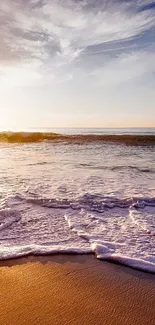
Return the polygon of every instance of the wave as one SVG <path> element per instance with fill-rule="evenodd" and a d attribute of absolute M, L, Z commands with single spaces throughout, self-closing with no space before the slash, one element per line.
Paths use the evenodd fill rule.
<path fill-rule="evenodd" d="M 66 209 L 70 208 L 74 210 L 86 209 L 89 211 L 95 211 L 100 213 L 106 210 L 106 209 L 119 208 L 130 208 L 141 209 L 145 207 L 155 207 L 155 198 L 141 197 L 137 197 L 120 199 L 116 198 L 103 196 L 99 194 L 94 195 L 88 194 L 86 194 L 77 200 L 71 200 L 65 199 L 59 200 L 55 199 L 39 198 L 27 198 L 26 201 L 33 204 L 39 205 L 43 207 L 52 208 L 62 209 Z"/>
<path fill-rule="evenodd" d="M 86 164 L 82 163 L 78 165 L 76 165 L 77 168 L 81 167 L 82 168 L 93 170 L 103 170 L 120 171 L 125 170 L 129 169 L 127 170 L 131 170 L 141 173 L 151 173 L 151 174 L 155 173 L 155 168 L 144 167 L 140 167 L 129 165 L 125 165 L 111 166 L 103 165 L 100 166 L 96 165 L 98 166 L 91 164 Z"/>
<path fill-rule="evenodd" d="M 73 254 L 92 254 L 92 249 L 84 249 L 74 246 L 76 247 L 70 247 L 52 246 L 46 245 L 28 244 L 28 245 L 8 246 L 9 245 L 0 247 L 0 260 L 5 260 L 18 258 L 27 256 L 32 255 L 36 256 L 47 255 L 66 254 L 66 255 Z"/>
<path fill-rule="evenodd" d="M 47 245 L 41 245 L 33 244 L 31 245 L 25 245 L 15 246 L 9 247 L 4 245 L 4 246 L 0 248 L 0 259 L 3 260 L 14 259 L 31 255 L 35 256 L 52 255 L 62 254 L 63 255 L 83 255 L 94 254 L 97 259 L 106 261 L 130 267 L 131 268 L 146 272 L 153 273 L 155 274 L 155 265 L 154 263 L 137 258 L 130 258 L 124 255 L 105 253 L 105 249 L 107 252 L 107 248 L 103 245 L 95 244 L 89 249 L 84 248 L 84 249 L 77 247 L 68 247 L 64 248 L 56 246 L 50 247 Z"/>
<path fill-rule="evenodd" d="M 131 267 L 131 268 L 147 272 L 154 273 L 155 273 L 155 264 L 151 262 L 143 260 L 139 258 L 133 258 L 123 255 L 121 255 L 113 253 L 109 253 L 108 250 L 109 249 L 105 249 L 105 246 L 103 245 L 93 244 L 95 245 L 92 245 L 95 255 L 98 259 L 115 263 Z M 107 250 L 106 254 L 105 251 L 106 250 Z"/>
<path fill-rule="evenodd" d="M 0 250 L 0 259 L 7 259 L 30 255 L 69 254 L 93 254 L 99 259 L 117 263 L 141 270 L 155 273 L 154 239 L 155 231 L 154 223 L 155 201 L 155 197 L 137 197 L 121 198 L 106 196 L 97 193 L 93 194 L 87 193 L 75 200 L 68 199 L 44 198 L 39 198 L 25 197 L 19 194 L 7 197 L 0 211 L 0 232 L 2 241 L 5 239 L 5 244 L 1 241 Z M 48 224 L 49 233 L 46 228 L 46 236 L 45 234 L 44 225 Z M 58 232 L 58 236 L 53 238 L 54 232 Z M 22 240 L 18 241 L 20 232 L 22 235 Z M 33 225 L 31 229 L 29 221 L 33 221 Z M 4 206 L 12 206 L 12 208 L 4 208 Z M 12 209 L 16 206 L 16 210 Z M 37 205 L 37 210 L 34 206 Z M 14 240 L 11 239 L 14 235 Z"/>
<path fill-rule="evenodd" d="M 140 135 L 126 134 L 122 135 L 122 134 L 118 135 L 114 134 L 111 135 L 107 134 L 102 135 L 98 134 L 86 134 L 68 135 L 49 132 L 0 132 L 0 142 L 17 143 L 33 143 L 45 141 L 59 142 L 64 143 L 83 144 L 97 142 L 101 143 L 104 142 L 109 142 L 117 144 L 122 143 L 127 145 L 144 146 L 148 145 L 155 146 L 155 135 Z"/>
<path fill-rule="evenodd" d="M 135 171 L 141 173 L 155 173 L 155 168 L 141 167 L 140 167 L 129 165 L 125 166 L 114 166 L 110 168 L 112 171 L 119 170 L 127 169 Z"/>

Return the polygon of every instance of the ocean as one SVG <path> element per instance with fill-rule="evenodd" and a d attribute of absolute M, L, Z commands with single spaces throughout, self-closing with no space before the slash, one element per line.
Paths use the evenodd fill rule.
<path fill-rule="evenodd" d="M 53 254 L 59 253 L 66 254 L 94 254 L 96 258 L 122 264 L 146 271 L 155 272 L 155 129 L 135 129 L 54 129 L 24 130 L 24 132 L 0 132 L 0 260 L 30 255 Z"/>

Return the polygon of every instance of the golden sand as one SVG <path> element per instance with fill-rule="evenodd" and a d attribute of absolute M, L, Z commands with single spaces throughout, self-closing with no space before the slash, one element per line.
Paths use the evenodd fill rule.
<path fill-rule="evenodd" d="M 97 325 L 101 324 L 110 325 L 147 325 L 155 325 L 155 275 L 147 274 L 117 265 L 99 261 L 91 256 L 56 256 L 49 258 L 38 258 L 37 260 L 31 257 L 26 259 L 21 259 L 0 264 L 0 325 L 21 325 L 25 324 L 30 325 L 53 325 L 84 324 Z"/>

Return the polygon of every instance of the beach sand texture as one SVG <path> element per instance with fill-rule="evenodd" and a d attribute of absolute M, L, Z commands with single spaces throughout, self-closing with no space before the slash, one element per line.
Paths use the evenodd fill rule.
<path fill-rule="evenodd" d="M 1 262 L 0 273 L 0 324 L 9 325 L 35 324 L 44 325 L 90 324 L 95 325 L 103 324 L 110 325 L 114 324 L 151 325 L 155 325 L 155 275 L 141 272 L 127 268 L 122 266 L 96 260 L 93 256 L 63 256 L 58 256 L 34 258 L 32 257 Z"/>

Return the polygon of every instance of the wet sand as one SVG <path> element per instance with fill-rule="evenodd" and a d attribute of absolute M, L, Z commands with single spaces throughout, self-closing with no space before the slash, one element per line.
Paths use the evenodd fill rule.
<path fill-rule="evenodd" d="M 98 325 L 100 324 L 113 325 L 125 324 L 130 325 L 155 325 L 155 275 L 133 270 L 122 266 L 96 260 L 94 256 L 63 256 L 59 256 L 30 258 L 23 258 L 0 263 L 0 324 L 9 325 L 21 325 L 25 324 L 34 325 L 54 325 L 83 324 Z"/>

